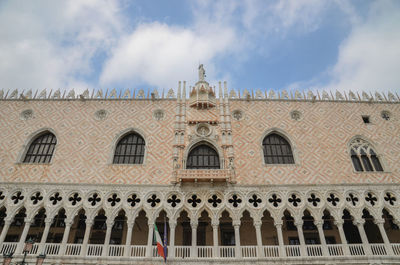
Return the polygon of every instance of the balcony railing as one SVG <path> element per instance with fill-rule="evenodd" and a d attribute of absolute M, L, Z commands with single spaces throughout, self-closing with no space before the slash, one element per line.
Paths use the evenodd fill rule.
<path fill-rule="evenodd" d="M 176 170 L 175 173 L 176 178 L 176 182 L 234 182 L 234 171 L 229 169 L 182 169 L 180 170 Z"/>
<path fill-rule="evenodd" d="M 349 257 L 360 256 L 369 257 L 374 256 L 379 257 L 400 256 L 400 244 L 390 244 L 390 249 L 387 245 L 383 244 L 338 244 L 326 245 L 326 249 L 321 245 L 307 245 L 303 246 L 297 245 L 287 245 L 283 246 L 284 252 L 280 252 L 280 246 L 249 246 L 242 246 L 238 247 L 234 246 L 198 246 L 194 247 L 190 246 L 178 246 L 168 247 L 168 259 L 233 259 L 272 259 L 285 257 L 310 258 L 320 258 L 326 256 L 335 257 L 339 256 L 344 257 Z M 148 257 L 147 252 L 147 246 L 143 245 L 133 245 L 129 246 L 121 245 L 109 245 L 105 250 L 106 246 L 99 244 L 88 244 L 86 250 L 86 255 L 82 255 L 82 244 L 66 244 L 64 248 L 64 253 L 59 253 L 62 251 L 61 244 L 49 243 L 44 244 L 44 252 L 49 257 L 67 257 L 71 256 L 90 257 L 106 257 L 111 258 L 115 257 L 142 258 Z M 17 243 L 4 242 L 0 247 L 0 254 L 14 253 L 17 247 Z M 157 252 L 156 246 L 151 246 L 151 257 L 156 259 L 160 258 Z M 32 248 L 28 255 L 34 256 L 38 254 L 39 243 Z M 104 251 L 109 255 L 103 256 Z M 126 254 L 126 249 L 130 250 Z"/>

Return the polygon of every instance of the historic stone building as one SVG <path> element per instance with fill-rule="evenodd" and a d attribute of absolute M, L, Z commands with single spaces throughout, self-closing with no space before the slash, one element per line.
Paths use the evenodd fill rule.
<path fill-rule="evenodd" d="M 211 86 L 204 79 L 204 68 L 199 66 L 199 81 L 192 87 L 181 81 L 175 91 L 146 93 L 142 90 L 108 91 L 86 91 L 78 96 L 72 91 L 0 91 L 0 254 L 13 253 L 13 262 L 21 261 L 25 241 L 30 238 L 36 241 L 26 257 L 33 264 L 38 253 L 47 253 L 45 264 L 163 264 L 156 251 L 153 238 L 154 224 L 163 235 L 166 224 L 168 243 L 168 263 L 235 264 L 253 263 L 272 264 L 400 264 L 400 97 L 392 93 L 347 93 L 311 92 L 237 91 L 228 89 L 226 83 Z"/>

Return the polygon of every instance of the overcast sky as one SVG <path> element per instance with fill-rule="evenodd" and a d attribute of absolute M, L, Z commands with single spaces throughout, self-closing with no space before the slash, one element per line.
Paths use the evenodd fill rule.
<path fill-rule="evenodd" d="M 72 89 L 141 88 L 176 88 L 179 80 L 187 80 L 191 86 L 196 82 L 199 62 L 204 65 L 208 81 L 213 85 L 218 81 L 228 81 L 228 87 L 236 89 L 294 89 L 305 90 L 318 88 L 360 91 L 400 91 L 400 0 L 380 0 L 376 1 L 362 0 L 220 0 L 189 1 L 177 0 L 142 1 L 72 0 L 68 1 L 40 0 L 31 1 L 17 0 L 1 0 L 0 5 L 0 89 Z"/>

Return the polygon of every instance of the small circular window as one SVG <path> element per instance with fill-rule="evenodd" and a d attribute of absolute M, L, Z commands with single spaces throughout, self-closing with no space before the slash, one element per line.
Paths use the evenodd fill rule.
<path fill-rule="evenodd" d="M 102 120 L 106 119 L 107 115 L 108 114 L 106 110 L 102 109 L 101 109 L 95 112 L 95 118 L 98 120 Z"/>
<path fill-rule="evenodd" d="M 159 110 L 155 110 L 153 113 L 153 116 L 155 120 L 159 121 L 164 119 L 164 111 L 160 109 L 157 109 Z"/>
<path fill-rule="evenodd" d="M 20 115 L 20 118 L 23 120 L 28 120 L 33 118 L 33 110 L 29 109 L 22 111 Z"/>
<path fill-rule="evenodd" d="M 384 111 L 381 112 L 381 116 L 383 119 L 388 121 L 389 119 L 390 121 L 391 116 L 389 111 L 384 110 Z"/>
<path fill-rule="evenodd" d="M 240 110 L 234 110 L 232 114 L 233 118 L 238 121 L 243 119 L 243 115 L 244 116 L 242 111 Z"/>
<path fill-rule="evenodd" d="M 297 121 L 301 119 L 301 112 L 300 112 L 296 110 L 295 110 L 291 112 L 290 115 L 292 119 Z"/>

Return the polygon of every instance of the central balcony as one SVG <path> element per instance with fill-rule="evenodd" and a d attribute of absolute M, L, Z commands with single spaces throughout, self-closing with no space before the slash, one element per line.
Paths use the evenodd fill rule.
<path fill-rule="evenodd" d="M 233 183 L 235 174 L 233 170 L 227 169 L 183 169 L 179 170 L 175 170 L 174 174 L 176 178 L 176 182 L 180 183 L 183 182 L 224 182 Z"/>

